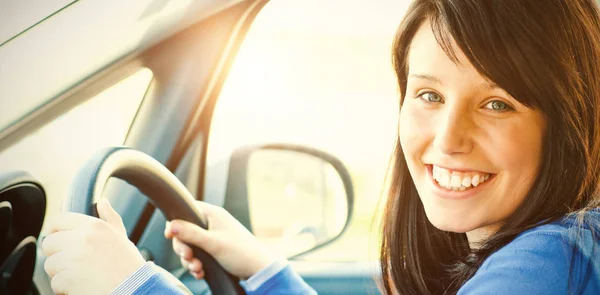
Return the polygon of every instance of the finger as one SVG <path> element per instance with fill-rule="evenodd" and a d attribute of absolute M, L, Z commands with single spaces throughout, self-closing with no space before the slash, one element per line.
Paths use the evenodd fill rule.
<path fill-rule="evenodd" d="M 93 217 L 78 213 L 68 212 L 60 212 L 50 219 L 48 223 L 48 232 L 53 233 L 61 231 L 65 231 L 74 229 L 86 224 L 99 221 Z"/>
<path fill-rule="evenodd" d="M 45 255 L 49 257 L 57 253 L 66 249 L 71 246 L 72 242 L 70 237 L 73 235 L 72 231 L 62 231 L 60 232 L 56 232 L 49 235 L 44 238 L 41 245 L 42 250 Z"/>
<path fill-rule="evenodd" d="M 205 274 L 204 270 L 199 271 L 201 272 L 190 272 L 190 273 L 194 278 L 198 279 L 202 279 L 205 275 Z"/>
<path fill-rule="evenodd" d="M 215 238 L 210 232 L 194 224 L 186 221 L 180 220 L 171 221 L 170 231 L 172 235 L 182 242 L 188 244 L 197 246 L 203 249 L 210 254 L 214 248 L 214 242 Z"/>
<path fill-rule="evenodd" d="M 176 238 L 174 238 L 173 241 L 173 246 L 174 250 L 179 256 L 184 258 L 190 261 L 193 257 L 193 252 L 191 248 Z"/>
<path fill-rule="evenodd" d="M 121 216 L 113 209 L 109 202 L 107 198 L 103 198 L 97 203 L 97 207 L 99 218 L 103 220 L 109 224 L 114 229 L 121 233 L 126 235 L 126 230 L 123 223 Z"/>
<path fill-rule="evenodd" d="M 65 270 L 69 264 L 70 256 L 69 258 L 68 252 L 62 251 L 64 252 L 59 252 L 47 258 L 44 263 L 44 270 L 50 278 L 52 278 L 59 273 Z"/>
<path fill-rule="evenodd" d="M 171 228 L 170 230 L 171 225 L 170 221 L 167 221 L 165 227 L 164 234 L 165 238 L 170 239 L 174 238 L 173 237 L 171 234 Z"/>
<path fill-rule="evenodd" d="M 180 257 L 180 261 L 183 268 L 187 270 L 190 270 L 190 262 L 186 260 L 185 259 Z"/>
<path fill-rule="evenodd" d="M 72 285 L 72 280 L 68 270 L 67 271 L 63 271 L 58 273 L 52 278 L 51 283 L 51 287 L 54 292 L 58 295 L 69 294 L 68 290 L 68 286 Z"/>
<path fill-rule="evenodd" d="M 198 273 L 202 271 L 203 270 L 203 266 L 200 260 L 196 259 L 193 259 L 191 263 L 189 265 L 189 269 L 193 272 Z"/>

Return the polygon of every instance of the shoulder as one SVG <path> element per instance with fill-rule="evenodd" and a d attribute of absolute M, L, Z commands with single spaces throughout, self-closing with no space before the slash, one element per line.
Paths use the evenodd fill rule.
<path fill-rule="evenodd" d="M 539 226 L 522 233 L 510 243 L 488 257 L 474 276 L 464 285 L 459 294 L 555 294 L 567 294 L 570 289 L 580 290 L 585 294 L 590 290 L 598 291 L 600 283 L 600 224 L 594 212 L 586 215 L 586 222 L 580 225 L 572 215 L 556 222 Z"/>

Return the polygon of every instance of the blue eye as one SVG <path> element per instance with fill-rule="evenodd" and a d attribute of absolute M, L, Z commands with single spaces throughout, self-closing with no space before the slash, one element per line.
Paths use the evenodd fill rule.
<path fill-rule="evenodd" d="M 422 92 L 424 93 L 420 93 L 417 97 L 427 102 L 432 103 L 438 103 L 443 101 L 442 97 L 438 94 L 433 92 Z"/>
<path fill-rule="evenodd" d="M 490 101 L 485 107 L 488 109 L 499 112 L 503 112 L 507 111 L 512 110 L 512 106 L 511 108 L 508 104 L 498 100 L 493 100 L 495 101 Z"/>

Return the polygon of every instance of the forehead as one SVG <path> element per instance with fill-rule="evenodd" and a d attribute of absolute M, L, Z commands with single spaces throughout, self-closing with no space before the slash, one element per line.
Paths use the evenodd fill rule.
<path fill-rule="evenodd" d="M 436 38 L 429 22 L 424 22 L 420 27 L 413 38 L 410 45 L 407 60 L 409 75 L 414 74 L 436 77 L 442 82 L 452 80 L 451 78 L 458 78 L 461 80 L 467 79 L 472 83 L 476 81 L 480 84 L 494 84 L 487 81 L 474 67 L 460 48 L 456 44 L 454 40 L 450 39 L 453 52 L 456 56 L 456 60 L 451 59 Z"/>

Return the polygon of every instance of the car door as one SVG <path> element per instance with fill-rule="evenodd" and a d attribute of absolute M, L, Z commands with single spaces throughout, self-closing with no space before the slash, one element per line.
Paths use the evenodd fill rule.
<path fill-rule="evenodd" d="M 211 107 L 211 99 L 216 95 L 248 27 L 265 1 L 140 1 L 132 2 L 81 0 L 46 8 L 41 19 L 14 26 L 5 25 L 12 18 L 2 19 L 1 27 L 15 29 L 3 36 L 0 57 L 0 173 L 27 172 L 44 187 L 48 202 L 46 219 L 59 210 L 79 167 L 98 150 L 107 146 L 128 146 L 145 152 L 175 171 L 187 152 L 202 153 L 203 127 L 206 121 L 199 120 Z M 177 269 L 176 257 L 162 236 L 164 222 L 147 224 L 154 215 L 146 200 L 136 189 L 114 179 L 105 195 L 122 216 L 131 239 L 137 242 L 143 254 L 168 270 Z M 39 294 L 52 294 L 48 279 L 43 270 L 44 256 L 38 251 L 34 282 Z M 16 3 L 15 11 L 27 14 L 27 6 Z"/>

